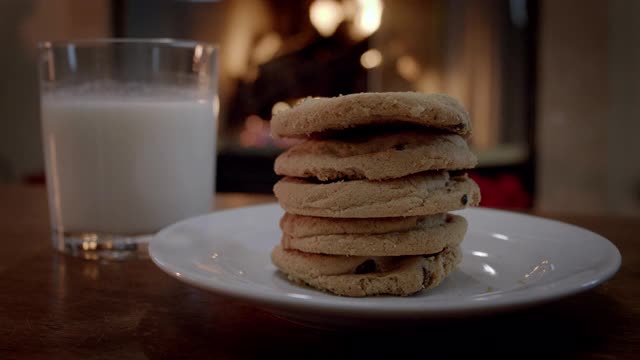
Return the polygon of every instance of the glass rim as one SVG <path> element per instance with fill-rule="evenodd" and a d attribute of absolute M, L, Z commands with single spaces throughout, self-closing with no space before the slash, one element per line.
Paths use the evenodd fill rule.
<path fill-rule="evenodd" d="M 38 41 L 36 46 L 40 49 L 63 48 L 71 45 L 76 46 L 86 46 L 112 44 L 150 44 L 163 45 L 169 47 L 182 48 L 186 49 L 200 46 L 204 47 L 208 50 L 213 51 L 218 49 L 217 45 L 201 41 L 170 38 L 88 38 L 86 39 L 60 40 L 49 41 L 49 40 Z"/>

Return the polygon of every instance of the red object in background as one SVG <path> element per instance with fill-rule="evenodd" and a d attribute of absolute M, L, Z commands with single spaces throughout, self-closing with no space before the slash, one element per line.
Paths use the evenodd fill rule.
<path fill-rule="evenodd" d="M 522 183 L 517 176 L 510 174 L 501 174 L 493 177 L 483 176 L 471 172 L 470 176 L 479 186 L 481 190 L 481 201 L 480 205 L 485 207 L 515 209 L 523 209 L 530 208 L 532 203 L 531 195 L 526 192 Z"/>
<path fill-rule="evenodd" d="M 31 174 L 23 178 L 22 182 L 29 185 L 44 185 L 46 181 L 44 172 L 40 172 L 40 173 Z"/>

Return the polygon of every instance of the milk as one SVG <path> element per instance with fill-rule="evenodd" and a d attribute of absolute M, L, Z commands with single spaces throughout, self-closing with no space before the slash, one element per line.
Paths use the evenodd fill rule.
<path fill-rule="evenodd" d="M 50 206 L 53 226 L 57 232 L 100 232 L 135 235 L 152 233 L 176 221 L 209 211 L 214 190 L 214 174 L 216 122 L 212 101 L 185 96 L 157 97 L 145 96 L 57 94 L 44 96 L 42 100 L 42 122 Z"/>

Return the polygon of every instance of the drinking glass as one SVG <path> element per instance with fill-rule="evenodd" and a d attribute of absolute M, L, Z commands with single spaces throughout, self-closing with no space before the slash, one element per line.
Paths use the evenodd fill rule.
<path fill-rule="evenodd" d="M 146 244 L 154 233 L 166 226 L 182 219 L 208 212 L 213 204 L 217 117 L 219 104 L 217 94 L 217 51 L 214 46 L 200 42 L 165 39 L 97 39 L 63 42 L 44 42 L 39 45 L 41 119 L 53 245 L 57 250 L 89 259 L 124 259 L 146 255 Z"/>

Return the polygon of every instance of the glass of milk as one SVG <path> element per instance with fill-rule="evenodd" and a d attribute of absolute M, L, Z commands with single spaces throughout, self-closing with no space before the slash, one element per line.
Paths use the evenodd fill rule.
<path fill-rule="evenodd" d="M 206 43 L 161 39 L 98 39 L 69 42 L 45 42 L 40 44 L 41 119 L 53 242 L 55 248 L 63 252 L 91 259 L 128 259 L 146 255 L 146 244 L 155 232 L 175 222 L 210 211 L 213 198 L 218 105 L 217 88 L 217 49 Z"/>

